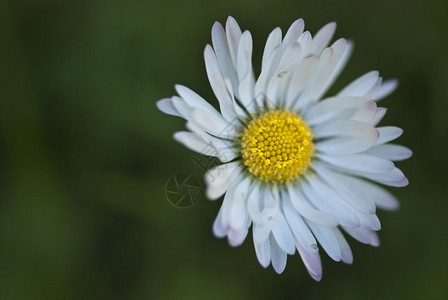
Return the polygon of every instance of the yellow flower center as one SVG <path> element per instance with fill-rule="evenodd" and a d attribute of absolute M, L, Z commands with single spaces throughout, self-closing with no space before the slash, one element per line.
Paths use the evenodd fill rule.
<path fill-rule="evenodd" d="M 304 174 L 310 165 L 314 150 L 314 146 L 312 142 L 313 136 L 309 127 L 306 122 L 297 115 L 289 111 L 278 110 L 274 110 L 265 113 L 250 122 L 242 135 L 241 146 L 241 150 L 244 163 L 252 174 L 257 177 L 266 182 L 288 182 L 297 179 L 299 176 Z"/>

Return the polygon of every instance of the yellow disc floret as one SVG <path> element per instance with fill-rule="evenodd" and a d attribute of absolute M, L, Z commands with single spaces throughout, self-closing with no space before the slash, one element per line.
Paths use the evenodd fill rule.
<path fill-rule="evenodd" d="M 251 121 L 243 133 L 241 141 L 241 151 L 244 163 L 250 172 L 255 176 L 266 182 L 288 182 L 297 179 L 299 176 L 304 174 L 310 165 L 314 151 L 313 138 L 311 131 L 306 122 L 297 115 L 289 111 L 277 110 L 273 110 L 265 113 Z"/>

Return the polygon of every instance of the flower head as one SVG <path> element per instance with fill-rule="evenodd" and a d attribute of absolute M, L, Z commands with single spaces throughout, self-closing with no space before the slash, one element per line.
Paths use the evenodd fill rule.
<path fill-rule="evenodd" d="M 381 227 L 375 212 L 377 207 L 389 210 L 397 209 L 399 205 L 395 197 L 375 183 L 399 187 L 408 185 L 407 178 L 392 162 L 409 158 L 413 154 L 407 147 L 389 143 L 404 132 L 399 128 L 391 126 L 377 127 L 387 110 L 377 106 L 377 101 L 391 93 L 398 86 L 395 80 L 383 81 L 377 71 L 370 72 L 355 80 L 335 96 L 322 97 L 345 65 L 352 51 L 352 43 L 340 38 L 327 48 L 336 27 L 335 23 L 326 24 L 313 38 L 309 32 L 304 30 L 304 21 L 300 19 L 294 22 L 283 37 L 280 28 L 274 29 L 268 37 L 263 54 L 261 72 L 256 80 L 252 67 L 252 38 L 249 31 L 242 32 L 236 21 L 229 16 L 225 30 L 219 22 L 212 27 L 212 46 L 207 45 L 204 52 L 205 63 L 209 81 L 220 107 L 218 111 L 200 96 L 184 86 L 176 85 L 177 96 L 160 100 L 157 105 L 162 112 L 184 118 L 189 131 L 177 132 L 173 138 L 194 151 L 219 158 L 222 164 L 208 171 L 205 176 L 207 197 L 213 200 L 224 196 L 222 205 L 213 226 L 213 232 L 218 237 L 227 237 L 231 246 L 238 246 L 244 241 L 251 226 L 256 255 L 261 265 L 266 268 L 271 263 L 276 272 L 281 273 L 285 268 L 288 254 L 293 255 L 297 249 L 311 277 L 319 281 L 322 276 L 319 246 L 334 260 L 352 264 L 352 252 L 341 230 L 363 243 L 378 246 L 379 240 L 376 233 Z"/>

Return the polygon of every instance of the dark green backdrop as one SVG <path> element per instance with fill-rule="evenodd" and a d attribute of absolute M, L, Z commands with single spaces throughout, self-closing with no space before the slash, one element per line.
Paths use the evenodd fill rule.
<path fill-rule="evenodd" d="M 337 299 L 448 299 L 447 169 L 448 99 L 448 1 L 388 0 L 368 1 L 272 0 L 244 1 L 230 0 L 217 2 L 192 0 L 170 1 L 132 0 L 22 1 L 2 0 L 0 4 L 0 147 L 0 299 L 264 299 L 273 298 L 320 299 L 330 297 Z M 399 142 L 414 149 L 413 159 L 398 164 L 409 177 L 410 187 L 393 190 L 403 204 L 399 212 L 378 212 L 383 226 L 380 248 L 373 248 L 350 240 L 355 257 L 353 266 L 335 263 L 323 254 L 324 278 L 317 284 L 308 276 L 298 255 L 290 257 L 286 271 L 280 277 L 271 269 L 264 270 L 257 262 L 251 239 L 235 250 L 211 234 L 211 226 L 220 205 L 202 197 L 194 207 L 181 210 L 169 204 L 164 195 L 165 184 L 172 174 L 184 170 L 201 179 L 201 170 L 193 163 L 194 154 L 172 140 L 172 133 L 185 127 L 182 120 L 164 115 L 155 109 L 155 100 L 173 95 L 175 82 L 185 84 L 215 102 L 207 81 L 202 56 L 203 46 L 211 41 L 210 30 L 215 19 L 224 23 L 228 15 L 235 16 L 242 28 L 251 30 L 254 40 L 254 67 L 258 72 L 265 38 L 278 25 L 285 31 L 294 19 L 304 17 L 307 29 L 314 32 L 329 21 L 338 21 L 337 37 L 348 37 L 355 41 L 355 54 L 334 87 L 333 92 L 369 70 L 378 69 L 385 78 L 399 78 L 400 88 L 380 104 L 390 108 L 383 124 L 401 126 L 406 132 Z"/>

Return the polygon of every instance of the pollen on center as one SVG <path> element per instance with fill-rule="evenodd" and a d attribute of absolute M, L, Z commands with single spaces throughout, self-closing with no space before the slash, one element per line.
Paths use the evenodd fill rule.
<path fill-rule="evenodd" d="M 313 136 L 309 127 L 305 121 L 296 114 L 286 110 L 273 110 L 265 113 L 251 121 L 244 131 L 241 140 L 241 151 L 244 163 L 251 174 L 265 182 L 287 182 L 295 180 L 305 173 L 311 163 L 311 159 L 314 153 Z"/>

